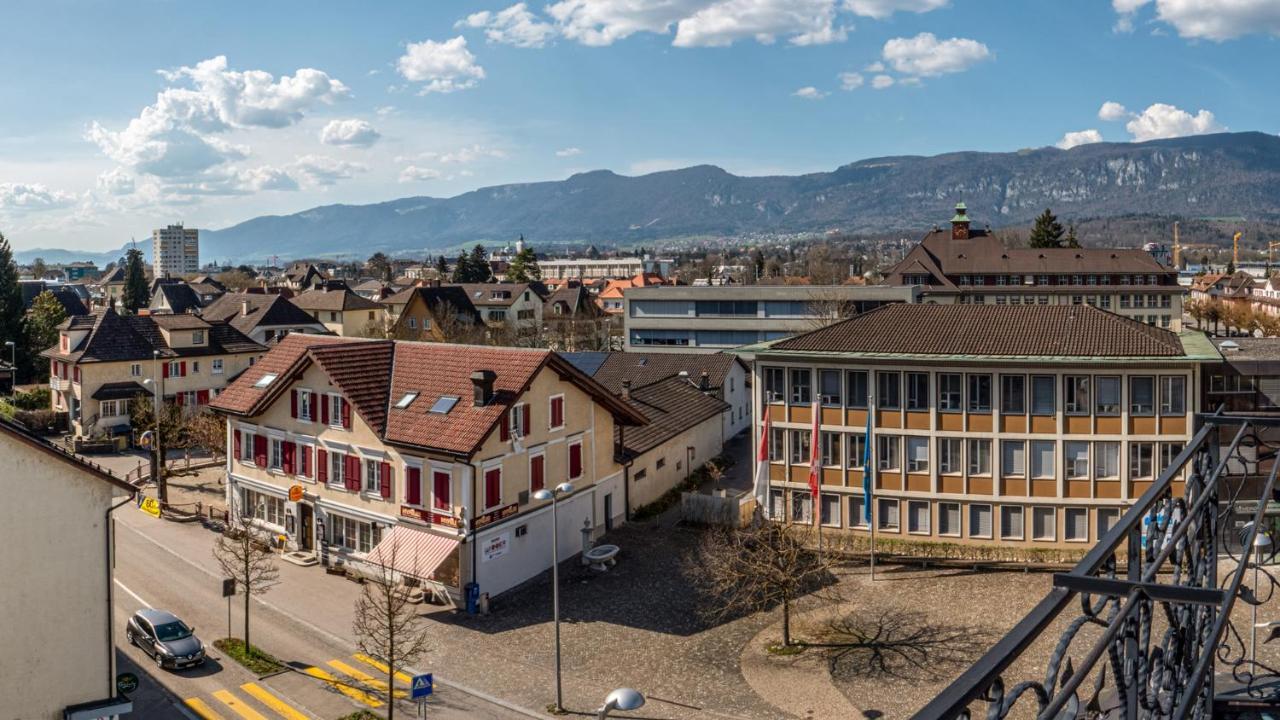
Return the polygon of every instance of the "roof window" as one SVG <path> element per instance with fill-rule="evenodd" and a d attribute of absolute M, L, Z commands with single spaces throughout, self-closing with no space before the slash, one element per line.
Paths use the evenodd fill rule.
<path fill-rule="evenodd" d="M 258 388 L 267 388 L 277 379 L 278 375 L 275 373 L 266 373 L 256 382 L 253 387 Z"/>
<path fill-rule="evenodd" d="M 436 400 L 429 412 L 435 414 L 446 414 L 450 412 L 459 400 L 459 397 L 446 395 Z"/>
<path fill-rule="evenodd" d="M 418 397 L 419 393 L 415 391 L 406 392 L 398 402 L 393 406 L 397 409 L 405 409 Z"/>

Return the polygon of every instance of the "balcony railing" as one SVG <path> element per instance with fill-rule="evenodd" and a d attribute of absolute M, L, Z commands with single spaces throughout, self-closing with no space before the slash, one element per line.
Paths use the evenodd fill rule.
<path fill-rule="evenodd" d="M 1055 575 L 1052 589 L 1010 632 L 914 717 L 918 720 L 948 720 L 979 715 L 992 719 L 1009 717 L 1066 718 L 1208 718 L 1214 714 L 1215 678 L 1224 679 L 1250 702 L 1280 706 L 1280 671 L 1250 660 L 1242 635 L 1230 618 L 1237 600 L 1250 605 L 1262 604 L 1250 587 L 1241 584 L 1252 563 L 1240 548 L 1253 548 L 1269 500 L 1280 500 L 1277 483 L 1280 418 L 1198 415 L 1195 436 L 1153 484 L 1070 572 Z M 1042 677 L 1008 679 L 1005 674 L 1039 640 L 1054 643 L 1051 654 Z M 1174 483 L 1185 477 L 1185 492 L 1176 497 Z M 1276 583 L 1264 566 L 1264 585 Z"/>

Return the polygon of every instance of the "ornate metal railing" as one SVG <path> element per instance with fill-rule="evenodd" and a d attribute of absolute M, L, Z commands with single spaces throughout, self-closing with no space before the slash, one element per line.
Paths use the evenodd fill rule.
<path fill-rule="evenodd" d="M 1049 719 L 1088 717 L 1125 718 L 1212 718 L 1216 684 L 1227 685 L 1250 702 L 1280 705 L 1280 671 L 1250 659 L 1244 638 L 1230 618 L 1237 601 L 1260 605 L 1278 584 L 1263 565 L 1263 592 L 1243 582 L 1247 570 L 1258 571 L 1249 554 L 1261 529 L 1268 501 L 1280 500 L 1277 483 L 1280 418 L 1198 415 L 1195 436 L 1148 489 L 1070 572 L 1055 575 L 1052 589 L 1010 632 L 915 716 L 919 720 L 969 718 L 979 713 L 991 720 L 1010 716 Z M 1012 667 L 1030 649 L 1043 654 L 1056 631 L 1058 636 L 1046 663 L 1029 658 L 1028 665 L 1045 668 L 1042 676 L 1015 681 L 1005 680 Z M 1175 492 L 1185 478 L 1185 492 Z"/>

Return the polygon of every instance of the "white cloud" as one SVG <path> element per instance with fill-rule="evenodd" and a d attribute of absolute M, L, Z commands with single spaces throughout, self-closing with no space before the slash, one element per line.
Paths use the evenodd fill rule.
<path fill-rule="evenodd" d="M 1220 42 L 1249 34 L 1261 34 L 1280 35 L 1280 4 L 1272 0 L 1154 0 L 1157 18 L 1175 28 L 1181 37 L 1207 39 Z M 1134 16 L 1153 0 L 1112 0 L 1113 9 L 1118 13 L 1117 30 L 1131 29 Z"/>
<path fill-rule="evenodd" d="M 442 42 L 427 40 L 407 45 L 405 54 L 398 59 L 397 66 L 399 73 L 409 82 L 422 83 L 420 94 L 436 92 L 447 93 L 472 88 L 485 77 L 485 70 L 476 63 L 475 57 L 467 48 L 467 42 L 464 37 L 459 36 Z"/>
<path fill-rule="evenodd" d="M 864 68 L 865 71 L 871 73 L 880 73 L 885 72 L 886 68 L 883 62 L 877 61 L 871 63 Z"/>
<path fill-rule="evenodd" d="M 377 106 L 375 109 L 375 113 L 380 117 L 387 117 L 396 113 L 396 108 L 393 106 L 387 105 L 385 106 Z"/>
<path fill-rule="evenodd" d="M 328 145 L 368 147 L 374 144 L 381 136 L 379 132 L 375 130 L 371 124 L 366 121 L 358 119 L 336 119 L 327 123 L 321 132 L 320 137 L 321 142 Z"/>
<path fill-rule="evenodd" d="M 295 191 L 299 189 L 298 182 L 284 170 L 270 166 L 261 166 L 239 172 L 238 177 L 243 189 L 255 191 L 275 190 L 280 191 Z"/>
<path fill-rule="evenodd" d="M 883 49 L 883 59 L 896 71 L 907 75 L 928 77 L 964 71 L 973 65 L 989 58 L 991 54 L 986 45 L 971 39 L 955 38 L 940 41 L 932 33 L 924 32 L 912 38 L 893 38 L 886 42 Z"/>
<path fill-rule="evenodd" d="M 199 95 L 209 101 L 223 122 L 238 127 L 285 127 L 301 119 L 304 112 L 319 103 L 329 104 L 350 94 L 345 85 L 320 70 L 305 68 L 297 70 L 293 76 L 281 76 L 277 81 L 270 73 L 259 70 L 239 71 L 229 70 L 226 56 L 218 56 L 189 67 L 181 67 L 173 71 L 161 71 L 162 76 L 171 82 L 190 81 Z"/>
<path fill-rule="evenodd" d="M 538 20 L 528 9 L 526 4 L 522 2 L 497 12 L 483 11 L 473 13 L 457 23 L 456 27 L 466 27 L 485 30 L 487 41 L 526 48 L 541 48 L 559 32 L 553 24 Z"/>
<path fill-rule="evenodd" d="M 440 172 L 431 168 L 421 167 L 414 165 L 409 165 L 402 170 L 399 175 L 399 182 L 404 183 L 419 182 L 436 179 L 442 176 Z"/>
<path fill-rule="evenodd" d="M 876 75 L 872 80 L 872 85 L 873 89 L 880 90 L 891 87 L 895 82 L 894 78 L 888 75 L 880 74 L 882 75 Z"/>
<path fill-rule="evenodd" d="M 1162 103 L 1155 103 L 1126 123 L 1126 129 L 1137 142 L 1156 139 L 1178 137 L 1226 131 L 1226 127 L 1218 123 L 1212 112 L 1202 109 L 1194 116 L 1189 113 L 1174 106 Z"/>
<path fill-rule="evenodd" d="M 1103 142 L 1103 139 L 1100 132 L 1095 129 L 1086 129 L 1088 130 L 1074 131 L 1065 133 L 1062 139 L 1056 145 L 1056 147 L 1066 150 L 1082 145 Z"/>
<path fill-rule="evenodd" d="M 54 210 L 68 207 L 75 203 L 75 195 L 50 188 L 40 183 L 18 183 L 2 182 L 0 186 L 0 212 L 10 212 L 15 213 Z"/>
<path fill-rule="evenodd" d="M 97 186 L 108 194 L 120 196 L 132 194 L 135 190 L 135 182 L 133 177 L 120 168 L 116 168 L 102 173 L 97 178 Z"/>
<path fill-rule="evenodd" d="M 855 14 L 880 20 L 885 19 L 896 12 L 905 12 L 926 13 L 948 5 L 949 0 L 846 0 L 845 5 Z"/>
<path fill-rule="evenodd" d="M 849 91 L 856 89 L 863 86 L 865 82 L 865 78 L 862 74 L 855 72 L 843 72 L 838 75 L 842 90 Z"/>
<path fill-rule="evenodd" d="M 1124 105 L 1113 101 L 1105 101 L 1098 112 L 1098 118 L 1104 121 L 1118 121 L 1130 117 L 1131 114 Z"/>
<path fill-rule="evenodd" d="M 800 88 L 791 94 L 794 96 L 802 99 L 811 100 L 820 100 L 826 97 L 827 93 L 823 92 L 812 86 L 806 86 Z"/>
<path fill-rule="evenodd" d="M 771 44 L 780 36 L 786 36 L 789 42 L 795 45 L 817 45 L 843 41 L 847 38 L 848 27 L 837 24 L 837 7 L 831 0 L 722 0 L 710 4 L 677 22 L 673 45 L 683 47 L 714 46 L 727 46 L 740 39 L 752 38 L 764 44 Z"/>
<path fill-rule="evenodd" d="M 563 158 L 570 157 L 574 157 L 582 154 L 583 151 L 577 147 L 568 147 L 555 151 L 555 156 Z"/>
<path fill-rule="evenodd" d="M 368 168 L 362 164 L 338 160 L 326 156 L 306 155 L 298 158 L 289 165 L 288 169 L 291 175 L 298 177 L 311 186 L 326 186 L 335 185 L 338 181 L 351 178 L 357 173 L 365 172 Z"/>
<path fill-rule="evenodd" d="M 432 160 L 444 164 L 466 165 L 484 159 L 501 159 L 506 157 L 506 153 L 499 149 L 479 144 L 468 145 L 448 152 L 429 152 L 421 153 L 419 157 L 423 159 Z"/>

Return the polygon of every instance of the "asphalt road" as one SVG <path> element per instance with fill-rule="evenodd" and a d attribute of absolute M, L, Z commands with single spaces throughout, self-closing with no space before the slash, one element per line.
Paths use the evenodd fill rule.
<path fill-rule="evenodd" d="M 385 716 L 387 695 L 378 680 L 384 676 L 369 659 L 361 656 L 349 638 L 350 628 L 328 628 L 313 622 L 302 612 L 285 612 L 255 598 L 251 605 L 251 640 L 290 666 L 290 671 L 259 679 L 212 646 L 213 640 L 228 635 L 228 608 L 210 552 L 215 535 L 197 526 L 180 526 L 157 520 L 128 505 L 117 511 L 115 613 L 117 648 L 127 661 L 121 663 L 121 671 L 127 670 L 129 661 L 139 668 L 143 683 L 135 695 L 135 718 L 264 719 L 302 720 L 306 718 L 334 719 L 363 708 Z M 203 666 L 176 672 L 157 668 L 143 651 L 126 643 L 124 628 L 130 614 L 147 606 L 169 610 L 192 625 L 209 650 L 209 659 Z M 438 685 L 427 707 L 427 717 L 495 719 L 528 717 L 523 713 L 453 687 Z M 239 638 L 243 631 L 243 597 L 234 597 L 231 610 L 232 635 Z M 416 717 L 416 706 L 403 699 L 396 705 L 399 717 Z M 397 690 L 407 689 L 404 676 L 395 682 Z"/>

